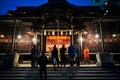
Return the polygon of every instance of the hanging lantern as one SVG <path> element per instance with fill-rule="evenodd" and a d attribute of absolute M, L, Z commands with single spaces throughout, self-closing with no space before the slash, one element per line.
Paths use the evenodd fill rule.
<path fill-rule="evenodd" d="M 55 31 L 52 31 L 52 35 L 55 35 Z"/>
<path fill-rule="evenodd" d="M 44 30 L 44 35 L 46 35 L 46 30 Z"/>
<path fill-rule="evenodd" d="M 21 35 L 18 35 L 17 38 L 20 39 L 21 37 Z"/>
<path fill-rule="evenodd" d="M 63 35 L 63 31 L 61 31 L 61 35 Z"/>
<path fill-rule="evenodd" d="M 72 35 L 72 31 L 70 29 L 69 34 L 70 35 Z"/>

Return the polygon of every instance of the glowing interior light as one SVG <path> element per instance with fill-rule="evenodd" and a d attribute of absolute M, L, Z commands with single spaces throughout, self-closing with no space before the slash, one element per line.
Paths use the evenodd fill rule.
<path fill-rule="evenodd" d="M 18 35 L 17 38 L 20 39 L 21 37 L 21 35 Z"/>
<path fill-rule="evenodd" d="M 72 31 L 70 29 L 69 34 L 70 35 L 72 35 Z"/>
<path fill-rule="evenodd" d="M 52 35 L 55 35 L 55 33 L 56 32 L 52 31 Z"/>
<path fill-rule="evenodd" d="M 114 37 L 116 37 L 116 34 L 111 35 Z"/>
<path fill-rule="evenodd" d="M 83 38 L 81 37 L 79 39 L 81 43 L 83 40 Z"/>
<path fill-rule="evenodd" d="M 46 30 L 44 30 L 44 35 L 46 35 Z"/>
<path fill-rule="evenodd" d="M 0 35 L 1 38 L 5 37 L 3 36 L 5 35 Z"/>
<path fill-rule="evenodd" d="M 63 31 L 61 31 L 61 35 L 63 35 Z"/>
<path fill-rule="evenodd" d="M 99 38 L 99 35 L 97 34 L 96 33 L 95 38 Z"/>
<path fill-rule="evenodd" d="M 34 38 L 32 40 L 34 44 L 37 40 L 35 39 L 37 38 Z"/>

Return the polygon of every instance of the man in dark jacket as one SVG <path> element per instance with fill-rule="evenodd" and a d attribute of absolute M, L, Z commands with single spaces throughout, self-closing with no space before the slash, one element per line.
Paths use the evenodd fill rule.
<path fill-rule="evenodd" d="M 38 62 L 37 61 L 39 57 L 39 50 L 38 50 L 36 45 L 33 45 L 33 48 L 31 50 L 31 67 L 33 68 L 38 67 Z"/>
<path fill-rule="evenodd" d="M 43 80 L 43 73 L 44 75 L 44 80 L 47 80 L 47 73 L 46 66 L 48 62 L 48 60 L 45 54 L 45 51 L 42 51 L 42 56 L 39 57 L 38 61 L 40 68 L 40 76 L 41 80 Z"/>
<path fill-rule="evenodd" d="M 75 50 L 74 46 L 72 44 L 68 47 L 68 51 L 70 59 L 70 66 L 74 66 L 74 62 Z"/>
<path fill-rule="evenodd" d="M 79 48 L 76 44 L 75 50 L 75 54 L 77 65 L 78 66 L 80 66 L 80 59 L 81 53 Z"/>
<path fill-rule="evenodd" d="M 58 48 L 57 50 L 56 45 L 54 45 L 52 52 L 52 57 L 54 69 L 55 69 L 55 68 L 56 62 L 58 67 L 59 67 L 59 63 L 58 52 Z M 55 61 L 54 62 L 54 60 L 55 60 Z"/>
<path fill-rule="evenodd" d="M 63 44 L 61 49 L 60 50 L 61 62 L 61 68 L 63 63 L 65 68 L 65 55 L 66 49 L 64 44 Z"/>

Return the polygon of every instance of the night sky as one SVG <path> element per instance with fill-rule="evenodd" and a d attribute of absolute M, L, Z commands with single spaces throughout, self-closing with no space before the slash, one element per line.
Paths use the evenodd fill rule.
<path fill-rule="evenodd" d="M 16 6 L 38 6 L 44 4 L 48 2 L 48 0 L 0 0 L 0 15 L 7 14 L 7 11 L 10 10 L 16 10 Z M 91 0 L 67 0 L 68 2 L 77 6 L 89 6 L 94 3 L 91 3 Z M 103 0 L 101 1 L 105 1 L 107 0 Z"/>

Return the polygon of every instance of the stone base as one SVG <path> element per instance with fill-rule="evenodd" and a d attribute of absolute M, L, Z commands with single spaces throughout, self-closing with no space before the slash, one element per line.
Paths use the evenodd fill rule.
<path fill-rule="evenodd" d="M 112 63 L 102 63 L 102 66 L 100 67 L 105 68 L 115 68 L 115 65 Z"/>

